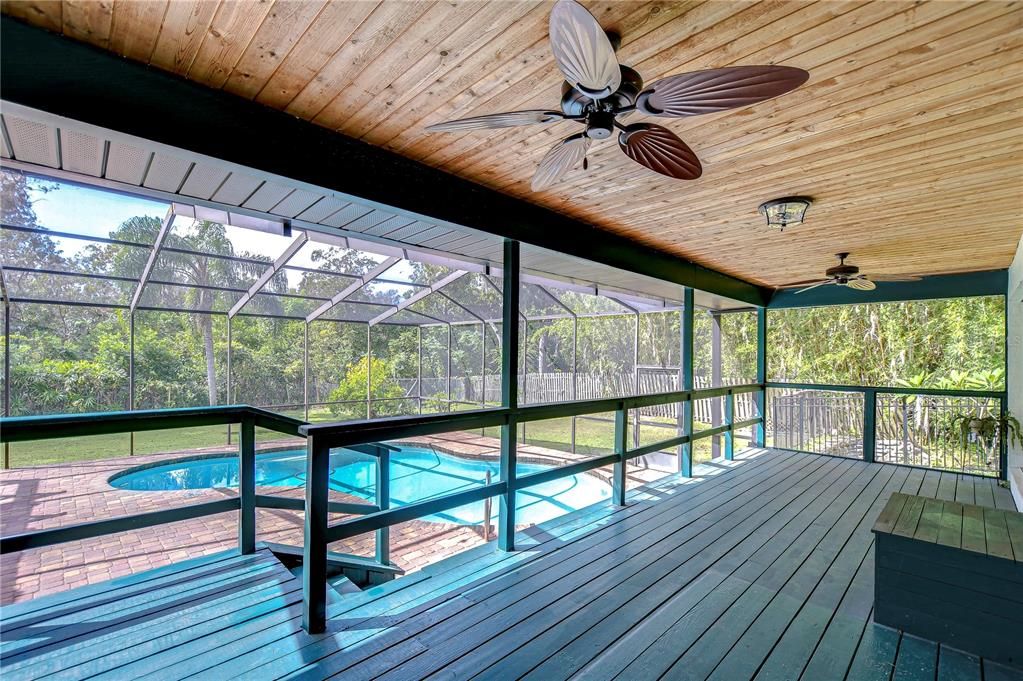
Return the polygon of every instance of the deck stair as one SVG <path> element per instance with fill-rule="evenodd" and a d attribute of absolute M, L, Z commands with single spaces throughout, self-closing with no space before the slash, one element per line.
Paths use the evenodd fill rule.
<path fill-rule="evenodd" d="M 352 584 L 360 588 L 382 584 L 404 574 L 404 570 L 392 564 L 384 564 L 373 559 L 346 553 L 328 552 L 327 556 L 328 570 L 328 582 L 333 584 L 332 580 L 342 577 Z M 289 567 L 301 566 L 303 554 L 302 547 L 273 543 L 264 544 L 279 560 Z"/>
<path fill-rule="evenodd" d="M 112 678 L 136 678 L 154 670 L 146 660 L 150 655 L 171 649 L 184 658 L 190 656 L 186 643 L 196 632 L 217 632 L 263 613 L 292 610 L 299 613 L 303 584 L 265 547 L 243 556 L 234 550 L 175 563 L 168 566 L 3 607 L 0 622 L 0 660 L 5 681 L 34 678 L 57 673 L 58 677 L 83 678 L 109 671 Z M 339 594 L 329 600 L 340 601 Z"/>

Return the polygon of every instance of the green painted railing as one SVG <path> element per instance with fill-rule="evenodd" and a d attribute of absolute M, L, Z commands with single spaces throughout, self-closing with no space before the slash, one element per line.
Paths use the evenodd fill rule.
<path fill-rule="evenodd" d="M 501 519 L 498 529 L 498 545 L 508 550 L 514 549 L 516 494 L 519 490 L 613 464 L 613 500 L 619 504 L 625 504 L 626 462 L 652 452 L 683 445 L 679 471 L 689 475 L 692 469 L 692 442 L 724 434 L 726 459 L 733 458 L 734 430 L 762 424 L 762 416 L 733 423 L 735 394 L 756 393 L 762 401 L 763 384 L 752 384 L 619 398 L 468 411 L 419 416 L 386 418 L 361 421 L 302 425 L 298 431 L 307 437 L 307 470 L 304 557 L 304 598 L 303 624 L 311 634 L 325 630 L 327 544 L 375 531 L 378 535 L 378 559 L 386 563 L 387 556 L 379 551 L 386 544 L 386 532 L 389 527 L 497 496 L 501 498 Z M 501 426 L 501 480 L 472 489 L 392 508 L 381 507 L 378 511 L 330 525 L 328 517 L 329 452 L 334 448 L 354 447 L 391 440 Z M 614 453 L 523 476 L 515 475 L 517 424 L 607 412 L 615 412 Z M 691 419 L 682 423 L 683 435 L 631 449 L 627 448 L 628 410 L 670 404 L 691 405 L 694 399 L 725 398 L 725 424 L 694 433 Z M 380 450 L 381 458 L 377 466 L 377 490 L 389 487 L 388 451 Z"/>
<path fill-rule="evenodd" d="M 961 390 L 868 386 L 795 382 L 767 381 L 765 385 L 769 389 L 778 389 L 860 394 L 863 400 L 861 454 L 863 460 L 870 462 L 876 461 L 878 448 L 878 433 L 881 428 L 878 422 L 878 395 L 892 395 L 910 397 L 936 397 L 986 399 L 994 399 L 999 401 L 999 414 L 1004 417 L 1007 403 L 1007 393 L 1003 391 L 975 390 Z M 1007 472 L 1007 443 L 1004 437 L 999 439 L 998 448 L 998 464 L 995 472 L 999 478 L 1005 479 Z M 941 466 L 917 466 L 911 463 L 884 461 L 883 462 L 917 467 L 942 468 Z M 976 474 L 966 470 L 960 472 L 967 474 Z M 777 441 L 772 445 L 780 448 L 788 448 L 778 446 Z M 768 412 L 761 412 L 765 419 Z M 800 416 L 799 421 L 806 420 Z"/>
<path fill-rule="evenodd" d="M 294 436 L 300 436 L 299 428 L 306 422 L 244 405 L 231 405 L 193 408 L 1 418 L 0 423 L 0 442 L 5 443 L 216 425 L 240 424 L 239 459 L 239 492 L 237 497 L 162 510 L 22 533 L 0 538 L 0 554 L 4 554 L 201 517 L 229 511 L 239 511 L 239 552 L 248 553 L 255 551 L 256 523 L 256 507 L 304 510 L 305 500 L 256 494 L 255 475 L 256 427 Z M 363 504 L 334 502 L 329 505 L 330 512 L 352 514 L 369 514 L 388 507 L 378 499 L 378 504 Z M 364 453 L 379 455 L 381 447 L 373 445 L 353 448 Z"/>

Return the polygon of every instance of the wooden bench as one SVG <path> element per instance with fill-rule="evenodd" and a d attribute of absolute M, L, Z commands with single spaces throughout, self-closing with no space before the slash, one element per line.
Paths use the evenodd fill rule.
<path fill-rule="evenodd" d="M 1023 667 L 1023 514 L 1009 511 L 894 493 L 873 526 L 876 544 L 874 621 L 913 635 L 939 642 L 991 660 Z"/>

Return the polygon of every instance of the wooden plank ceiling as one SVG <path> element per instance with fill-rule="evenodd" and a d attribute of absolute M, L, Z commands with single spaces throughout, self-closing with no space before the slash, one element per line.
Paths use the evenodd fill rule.
<path fill-rule="evenodd" d="M 578 130 L 577 124 L 429 136 L 422 127 L 446 119 L 515 109 L 556 107 L 561 80 L 546 42 L 550 2 L 469 0 L 386 2 L 121 0 L 47 2 L 3 0 L 4 13 L 270 106 L 759 284 L 774 285 L 818 275 L 842 249 L 867 273 L 943 273 L 1008 267 L 1023 229 L 1021 10 L 1018 2 L 788 1 L 585 2 L 604 27 L 623 34 L 620 61 L 637 69 L 648 82 L 669 74 L 728 65 L 781 63 L 809 70 L 810 82 L 787 96 L 748 109 L 666 122 L 701 156 L 704 177 L 688 184 L 666 179 L 628 160 L 612 140 L 593 145 L 589 166 L 544 193 L 532 193 L 528 185 L 537 162 L 555 141 Z M 764 200 L 794 194 L 811 195 L 815 202 L 804 225 L 780 233 L 766 228 L 755 209 Z"/>

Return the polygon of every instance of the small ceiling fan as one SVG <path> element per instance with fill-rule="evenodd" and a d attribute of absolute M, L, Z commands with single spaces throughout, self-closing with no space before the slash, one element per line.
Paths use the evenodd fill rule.
<path fill-rule="evenodd" d="M 702 175 L 701 163 L 690 147 L 666 127 L 648 123 L 623 124 L 618 120 L 633 112 L 662 117 L 682 117 L 711 113 L 761 102 L 796 89 L 810 77 L 806 71 L 788 66 L 741 66 L 706 70 L 669 76 L 646 87 L 637 71 L 618 63 L 615 52 L 620 37 L 605 33 L 595 18 L 576 0 L 558 0 L 549 17 L 549 38 L 556 63 L 566 78 L 562 86 L 561 110 L 531 110 L 492 114 L 449 121 L 426 127 L 427 132 L 455 132 L 557 122 L 567 119 L 585 124 L 585 129 L 558 142 L 542 159 L 531 182 L 535 192 L 549 187 L 580 162 L 587 168 L 586 155 L 592 141 L 610 138 L 615 127 L 619 130 L 618 143 L 625 154 L 638 163 L 664 175 L 680 180 L 694 180 Z"/>
<path fill-rule="evenodd" d="M 782 285 L 778 288 L 786 288 L 800 286 L 805 286 L 794 294 L 799 294 L 821 286 L 833 284 L 863 291 L 870 291 L 876 288 L 875 282 L 903 282 L 920 281 L 921 277 L 909 275 L 870 275 L 860 274 L 857 266 L 844 263 L 850 254 L 846 252 L 836 254 L 839 260 L 839 265 L 826 269 L 825 278 L 793 282 Z"/>

